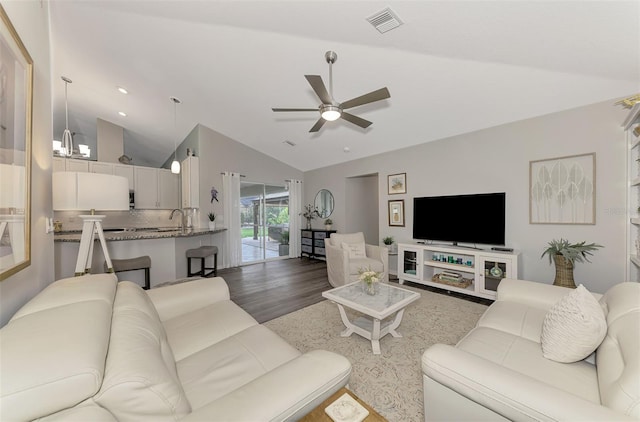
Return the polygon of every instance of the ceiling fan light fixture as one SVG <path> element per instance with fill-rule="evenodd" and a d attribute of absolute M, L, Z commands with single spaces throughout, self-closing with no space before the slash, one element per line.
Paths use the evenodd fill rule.
<path fill-rule="evenodd" d="M 341 110 L 339 107 L 331 105 L 323 105 L 321 108 L 321 114 L 322 118 L 328 121 L 334 121 L 340 118 L 341 116 Z"/>

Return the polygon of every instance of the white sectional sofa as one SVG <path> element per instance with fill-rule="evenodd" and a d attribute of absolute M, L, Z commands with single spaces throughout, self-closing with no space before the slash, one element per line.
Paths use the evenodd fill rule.
<path fill-rule="evenodd" d="M 430 347 L 422 356 L 425 420 L 442 421 L 623 421 L 640 419 L 640 284 L 626 282 L 613 287 L 602 296 L 594 294 L 606 312 L 606 336 L 592 357 L 572 363 L 560 363 L 543 357 L 541 342 L 542 327 L 547 311 L 572 290 L 545 284 L 505 279 L 499 285 L 497 299 L 488 309 L 471 332 L 454 347 L 440 344 Z"/>
<path fill-rule="evenodd" d="M 228 287 L 222 278 L 201 279 L 147 291 L 130 282 L 118 282 L 111 273 L 63 279 L 51 284 L 18 311 L 0 331 L 0 421 L 82 421 L 146 420 L 161 421 L 277 421 L 298 419 L 347 383 L 351 372 L 351 364 L 342 356 L 318 349 L 303 355 L 270 330 L 261 325 L 229 299 Z"/>

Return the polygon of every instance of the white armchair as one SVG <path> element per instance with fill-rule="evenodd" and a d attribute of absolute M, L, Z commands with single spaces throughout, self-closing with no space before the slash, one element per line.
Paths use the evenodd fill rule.
<path fill-rule="evenodd" d="M 365 244 L 364 236 L 362 232 L 347 234 L 332 233 L 329 238 L 325 238 L 325 248 L 328 278 L 330 283 L 333 287 L 341 286 L 358 280 L 359 270 L 363 268 L 367 268 L 377 272 L 383 273 L 383 277 L 381 281 L 388 282 L 388 248 L 380 246 Z"/>

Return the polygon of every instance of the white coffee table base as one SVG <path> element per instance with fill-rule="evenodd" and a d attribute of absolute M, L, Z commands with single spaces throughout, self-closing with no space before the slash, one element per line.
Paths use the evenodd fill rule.
<path fill-rule="evenodd" d="M 342 321 L 346 328 L 341 334 L 342 337 L 348 337 L 355 333 L 371 341 L 373 354 L 379 355 L 381 352 L 379 340 L 386 335 L 389 334 L 397 338 L 402 337 L 402 335 L 396 331 L 402 320 L 404 312 L 404 308 L 398 311 L 392 321 L 386 321 L 383 325 L 380 319 L 374 318 L 359 317 L 351 321 L 348 317 L 343 305 L 336 303 L 340 313 Z"/>

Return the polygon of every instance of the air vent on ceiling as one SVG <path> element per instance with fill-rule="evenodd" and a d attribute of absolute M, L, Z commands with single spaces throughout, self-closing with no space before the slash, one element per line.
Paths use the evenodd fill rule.
<path fill-rule="evenodd" d="M 373 25 L 380 33 L 384 33 L 398 27 L 403 23 L 397 15 L 391 10 L 392 9 L 388 7 L 367 18 L 367 21 Z"/>
<path fill-rule="evenodd" d="M 293 142 L 288 140 L 284 140 L 286 141 L 283 141 L 283 143 L 288 144 L 288 145 L 294 147 L 292 146 L 296 146 L 297 145 Z"/>

